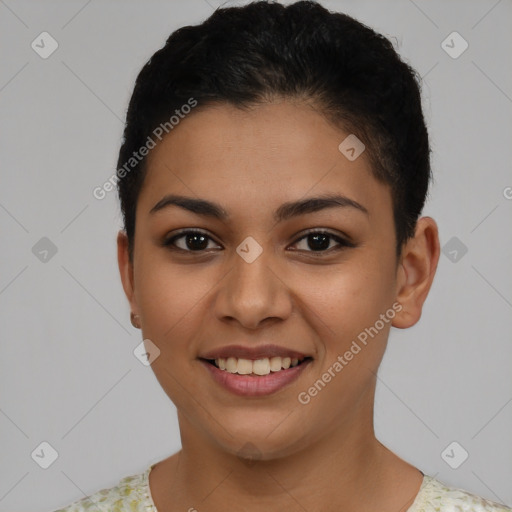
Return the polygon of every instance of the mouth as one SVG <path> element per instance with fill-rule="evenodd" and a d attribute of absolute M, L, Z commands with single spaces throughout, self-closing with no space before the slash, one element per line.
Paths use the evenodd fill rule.
<path fill-rule="evenodd" d="M 232 345 L 201 354 L 198 358 L 212 379 L 225 390 L 243 397 L 261 397 L 273 394 L 289 386 L 303 374 L 313 361 L 313 357 L 300 352 L 275 345 L 267 345 L 256 347 L 236 345 Z"/>
<path fill-rule="evenodd" d="M 283 357 L 277 356 L 252 359 L 239 358 L 231 356 L 232 357 L 221 357 L 214 359 L 201 359 L 220 370 L 228 373 L 255 377 L 268 375 L 272 373 L 282 372 L 301 365 L 308 361 L 312 361 L 312 357 Z"/>

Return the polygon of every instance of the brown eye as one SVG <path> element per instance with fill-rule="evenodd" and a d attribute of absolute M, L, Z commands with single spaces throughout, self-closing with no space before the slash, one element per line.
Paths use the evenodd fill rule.
<path fill-rule="evenodd" d="M 337 235 L 323 231 L 313 231 L 308 233 L 295 242 L 294 246 L 300 243 L 299 242 L 305 241 L 302 248 L 297 249 L 299 250 L 303 250 L 307 252 L 330 252 L 333 250 L 339 250 L 348 247 L 354 247 L 355 245 L 347 240 Z M 333 241 L 339 245 L 332 248 L 331 244 Z"/>
<path fill-rule="evenodd" d="M 163 245 L 168 247 L 171 249 L 175 249 L 190 252 L 202 252 L 213 247 L 209 247 L 209 243 L 213 241 L 209 235 L 201 231 L 193 230 L 188 230 L 173 236 L 165 241 L 164 241 Z"/>

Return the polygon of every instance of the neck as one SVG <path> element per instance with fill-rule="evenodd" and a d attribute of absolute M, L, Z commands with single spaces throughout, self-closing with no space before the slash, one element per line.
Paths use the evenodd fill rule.
<path fill-rule="evenodd" d="M 227 503 L 246 511 L 259 510 L 264 506 L 272 510 L 288 509 L 307 510 L 311 512 L 332 509 L 335 502 L 337 509 L 380 511 L 389 509 L 395 512 L 404 512 L 416 497 L 422 479 L 419 471 L 392 453 L 375 438 L 373 426 L 373 394 L 370 407 L 366 403 L 354 417 L 337 425 L 316 440 L 304 439 L 305 450 L 300 448 L 285 455 L 267 460 L 246 460 L 228 452 L 196 429 L 184 415 L 178 414 L 182 441 L 182 450 L 163 462 L 159 472 L 154 471 L 152 486 L 154 500 L 159 512 L 193 508 L 211 511 L 225 511 Z"/>

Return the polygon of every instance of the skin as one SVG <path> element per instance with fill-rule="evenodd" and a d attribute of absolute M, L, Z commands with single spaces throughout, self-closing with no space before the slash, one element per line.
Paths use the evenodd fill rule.
<path fill-rule="evenodd" d="M 411 505 L 423 480 L 420 472 L 381 444 L 374 435 L 373 408 L 377 371 L 384 353 L 390 327 L 407 328 L 418 322 L 439 261 L 439 243 L 436 222 L 427 216 L 418 220 L 415 236 L 408 241 L 397 261 L 390 188 L 373 177 L 366 154 L 350 162 L 337 148 L 347 135 L 309 106 L 282 100 L 243 111 L 227 105 L 212 106 L 191 113 L 148 155 L 148 171 L 137 205 L 133 264 L 129 259 L 125 232 L 118 232 L 118 260 L 123 287 L 133 312 L 139 315 L 143 338 L 151 340 L 161 351 L 151 368 L 177 409 L 183 450 L 157 464 L 150 474 L 150 489 L 159 512 L 190 509 L 220 511 L 231 503 L 239 510 L 306 510 L 310 511 L 352 510 L 400 512 Z M 271 342 L 313 356 L 313 361 L 295 382 L 269 397 L 238 397 L 218 385 L 197 358 L 199 354 L 230 344 L 259 345 Z M 308 389 L 347 350 L 360 332 L 371 326 L 397 301 L 403 308 L 306 406 L 298 402 L 298 394 Z M 368 214 L 352 207 L 327 208 L 276 223 L 271 213 L 285 202 L 334 193 L 342 194 L 366 207 Z M 218 202 L 230 215 L 228 222 L 205 217 L 173 205 L 150 215 L 151 208 L 165 195 L 171 193 Z M 161 242 L 185 228 L 201 229 L 209 238 L 207 250 L 193 252 L 184 237 L 175 242 L 182 252 L 165 247 Z M 356 247 L 342 247 L 331 237 L 328 249 L 316 252 L 303 231 L 311 228 L 350 238 Z M 253 263 L 247 263 L 235 250 L 248 235 L 254 238 L 264 251 Z M 251 461 L 238 453 L 248 441 L 257 448 L 259 461 Z"/>

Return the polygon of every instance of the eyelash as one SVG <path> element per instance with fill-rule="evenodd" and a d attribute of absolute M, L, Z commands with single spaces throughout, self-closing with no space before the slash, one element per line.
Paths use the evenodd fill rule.
<path fill-rule="evenodd" d="M 295 245 L 309 236 L 317 234 L 325 235 L 337 242 L 340 245 L 336 248 L 330 248 L 325 250 L 315 251 L 310 250 L 305 252 L 310 253 L 316 257 L 326 254 L 331 254 L 332 252 L 355 247 L 356 245 L 348 240 L 332 233 L 322 230 L 310 230 L 305 233 L 292 244 Z M 179 239 L 191 234 L 200 235 L 206 237 L 206 238 L 215 242 L 206 232 L 194 229 L 189 229 L 172 236 L 171 238 L 164 240 L 163 245 L 169 249 L 174 251 L 178 251 L 188 253 L 205 253 L 208 249 L 198 250 L 194 251 L 180 248 L 175 246 L 174 242 Z"/>

